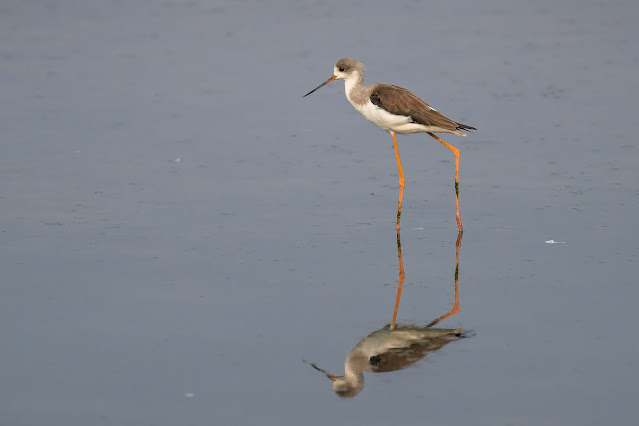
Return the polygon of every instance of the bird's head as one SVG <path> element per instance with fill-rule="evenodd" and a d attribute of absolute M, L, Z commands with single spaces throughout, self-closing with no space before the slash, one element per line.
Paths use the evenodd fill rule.
<path fill-rule="evenodd" d="M 357 78 L 363 80 L 364 74 L 364 66 L 356 60 L 351 58 L 343 58 L 338 61 L 335 66 L 333 75 L 328 79 L 317 87 L 302 97 L 306 97 L 324 86 L 335 80 L 347 80 Z"/>

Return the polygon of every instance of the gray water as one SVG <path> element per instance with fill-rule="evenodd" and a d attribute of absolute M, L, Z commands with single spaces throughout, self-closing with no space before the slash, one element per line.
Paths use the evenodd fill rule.
<path fill-rule="evenodd" d="M 636 135 L 639 3 L 627 1 L 337 2 L 290 1 L 109 1 L 3 2 L 0 6 L 0 272 L 0 425 L 313 425 L 388 424 L 421 425 L 635 425 L 639 416 L 637 352 L 639 157 Z M 459 312 L 436 326 L 469 330 L 473 336 L 449 344 L 405 370 L 365 375 L 365 387 L 355 399 L 340 399 L 310 361 L 335 374 L 343 374 L 344 359 L 358 341 L 391 321 L 399 277 L 396 239 L 397 171 L 391 136 L 364 120 L 345 99 L 342 81 L 335 82 L 307 98 L 301 96 L 331 76 L 333 65 L 340 57 L 355 57 L 367 66 L 367 82 L 387 82 L 409 88 L 449 117 L 480 129 L 466 138 L 443 136 L 461 150 L 460 201 L 465 230 L 459 257 Z M 424 134 L 398 137 L 406 183 L 401 238 L 405 280 L 397 322 L 424 326 L 453 308 L 456 230 L 452 153 Z"/>

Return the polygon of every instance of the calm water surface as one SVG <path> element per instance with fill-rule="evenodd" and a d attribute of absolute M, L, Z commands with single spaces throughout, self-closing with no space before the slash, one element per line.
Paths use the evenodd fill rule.
<path fill-rule="evenodd" d="M 415 425 L 634 425 L 638 417 L 638 289 L 639 156 L 636 133 L 639 4 L 619 1 L 352 2 L 147 1 L 4 2 L 0 8 L 0 82 L 2 86 L 0 160 L 0 343 L 0 423 L 4 425 L 396 424 Z M 443 319 L 434 327 L 469 331 L 469 337 L 421 354 L 412 367 L 384 373 L 364 373 L 364 386 L 356 397 L 342 400 L 310 362 L 335 375 L 343 374 L 346 357 L 365 337 L 391 323 L 400 279 L 394 220 L 397 198 L 397 170 L 390 136 L 364 120 L 344 98 L 343 82 L 336 82 L 307 98 L 300 97 L 330 76 L 335 61 L 350 55 L 367 65 L 367 82 L 386 82 L 408 87 L 446 115 L 480 129 L 467 138 L 445 137 L 461 151 L 460 198 L 465 230 L 459 253 L 458 288 L 459 312 Z M 396 323 L 421 328 L 454 309 L 457 226 L 454 219 L 453 154 L 424 134 L 398 137 L 406 181 L 401 235 L 404 281 Z"/>

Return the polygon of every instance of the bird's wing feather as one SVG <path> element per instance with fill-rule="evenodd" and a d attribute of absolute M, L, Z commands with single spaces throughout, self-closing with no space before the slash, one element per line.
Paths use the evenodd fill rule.
<path fill-rule="evenodd" d="M 395 115 L 409 116 L 414 122 L 428 126 L 437 126 L 444 129 L 456 130 L 460 124 L 445 116 L 431 107 L 416 95 L 408 90 L 398 86 L 382 84 L 378 84 L 371 93 L 370 99 L 372 103 Z"/>

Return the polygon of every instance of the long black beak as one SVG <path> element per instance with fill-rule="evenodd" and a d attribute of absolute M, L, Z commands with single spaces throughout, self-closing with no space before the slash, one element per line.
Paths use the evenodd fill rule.
<path fill-rule="evenodd" d="M 319 89 L 324 86 L 333 81 L 337 78 L 334 74 L 333 76 L 321 84 L 317 87 L 306 94 L 302 97 L 305 97 L 311 94 Z"/>

